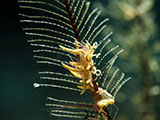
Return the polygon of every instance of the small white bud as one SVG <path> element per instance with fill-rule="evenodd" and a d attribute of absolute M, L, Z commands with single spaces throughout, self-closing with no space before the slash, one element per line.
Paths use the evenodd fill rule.
<path fill-rule="evenodd" d="M 40 87 L 40 84 L 36 83 L 33 84 L 33 85 L 35 88 Z"/>
<path fill-rule="evenodd" d="M 86 2 L 86 6 L 90 5 L 90 2 Z"/>
<path fill-rule="evenodd" d="M 98 43 L 96 42 L 94 43 L 93 44 L 94 48 L 96 49 L 98 47 Z"/>
<path fill-rule="evenodd" d="M 97 59 L 101 54 L 102 53 L 98 53 L 96 56 Z"/>

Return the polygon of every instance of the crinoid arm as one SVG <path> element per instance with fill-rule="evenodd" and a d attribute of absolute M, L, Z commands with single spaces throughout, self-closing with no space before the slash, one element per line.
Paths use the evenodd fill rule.
<path fill-rule="evenodd" d="M 76 86 L 81 89 L 83 90 L 81 91 L 80 95 L 84 94 L 87 89 L 89 89 L 89 87 L 87 87 L 84 83 L 83 86 Z"/>
<path fill-rule="evenodd" d="M 94 47 L 95 46 L 92 46 L 86 56 L 87 56 L 87 61 L 91 61 L 93 56 L 94 50 L 93 51 Z"/>
<path fill-rule="evenodd" d="M 34 57 L 39 65 L 39 73 L 41 82 L 33 84 L 35 88 L 44 87 L 50 92 L 47 92 L 50 103 L 46 104 L 50 112 L 50 114 L 54 116 L 53 120 L 66 119 L 76 120 L 78 119 L 83 120 L 81 119 L 106 120 L 111 120 L 108 108 L 109 105 L 114 105 L 117 94 L 120 89 L 129 79 L 125 79 L 125 75 L 121 73 L 120 77 L 117 77 L 120 70 L 113 70 L 113 66 L 118 56 L 123 50 L 120 49 L 118 45 L 112 47 L 108 49 L 108 45 L 112 42 L 109 38 L 112 33 L 113 32 L 109 32 L 103 39 L 101 33 L 106 27 L 107 18 L 101 21 L 97 19 L 99 19 L 101 11 L 96 8 L 92 10 L 90 7 L 91 3 L 84 0 L 18 0 L 20 8 L 20 20 L 22 24 L 23 29 L 30 44 L 33 48 Z M 94 115 L 90 114 L 94 112 Z"/>
<path fill-rule="evenodd" d="M 63 50 L 71 53 L 74 54 L 81 55 L 79 54 L 84 54 L 86 53 L 82 50 L 84 49 L 75 49 L 75 50 L 67 48 L 63 46 L 59 45 L 59 47 Z"/>
<path fill-rule="evenodd" d="M 62 62 L 62 66 L 70 71 L 77 72 L 82 72 L 82 69 L 78 69 L 78 68 L 71 67 L 63 63 Z"/>

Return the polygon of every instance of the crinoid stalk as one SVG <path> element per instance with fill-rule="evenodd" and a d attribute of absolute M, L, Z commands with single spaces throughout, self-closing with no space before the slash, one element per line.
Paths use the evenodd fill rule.
<path fill-rule="evenodd" d="M 116 113 L 112 116 L 112 110 L 109 109 L 111 105 L 115 106 L 114 104 L 117 93 L 124 83 L 128 81 L 131 78 L 125 78 L 125 74 L 120 72 L 118 69 L 112 67 L 119 54 L 123 51 L 118 46 L 112 47 L 108 50 L 108 46 L 111 40 L 109 38 L 112 34 L 112 32 L 106 33 L 107 35 L 103 39 L 101 33 L 106 27 L 105 23 L 109 20 L 107 18 L 101 21 L 98 20 L 100 15 L 101 11 L 96 8 L 91 11 L 90 5 L 91 3 L 84 0 L 18 0 L 21 11 L 20 15 L 23 28 L 28 38 L 28 41 L 33 48 L 34 57 L 39 65 L 40 63 L 40 70 L 39 74 L 42 81 L 41 83 L 35 83 L 33 87 L 44 87 L 51 88 L 52 93 L 48 99 L 51 103 L 46 104 L 48 107 L 51 115 L 55 116 L 58 120 L 63 118 L 74 119 L 85 119 L 89 120 L 91 119 L 98 120 L 102 119 L 105 120 L 109 120 L 113 119 Z M 111 51 L 115 51 L 114 55 Z"/>

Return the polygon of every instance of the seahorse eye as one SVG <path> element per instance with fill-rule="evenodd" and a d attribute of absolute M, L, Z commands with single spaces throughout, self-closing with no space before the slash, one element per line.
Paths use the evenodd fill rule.
<path fill-rule="evenodd" d="M 100 76 L 101 75 L 101 71 L 99 70 L 100 69 L 96 70 L 96 74 L 95 72 L 96 76 Z"/>

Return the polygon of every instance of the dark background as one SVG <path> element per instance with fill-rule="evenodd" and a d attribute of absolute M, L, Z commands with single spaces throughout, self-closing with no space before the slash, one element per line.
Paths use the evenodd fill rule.
<path fill-rule="evenodd" d="M 0 1 L 0 119 L 3 120 L 44 120 L 48 119 L 48 114 L 45 110 L 45 102 L 44 102 L 46 98 L 43 93 L 33 87 L 33 83 L 39 80 L 39 77 L 37 71 L 37 67 L 35 61 L 32 56 L 32 50 L 28 43 L 27 42 L 24 33 L 21 28 L 18 15 L 19 10 L 17 1 L 15 0 L 3 0 L 5 1 Z"/>

